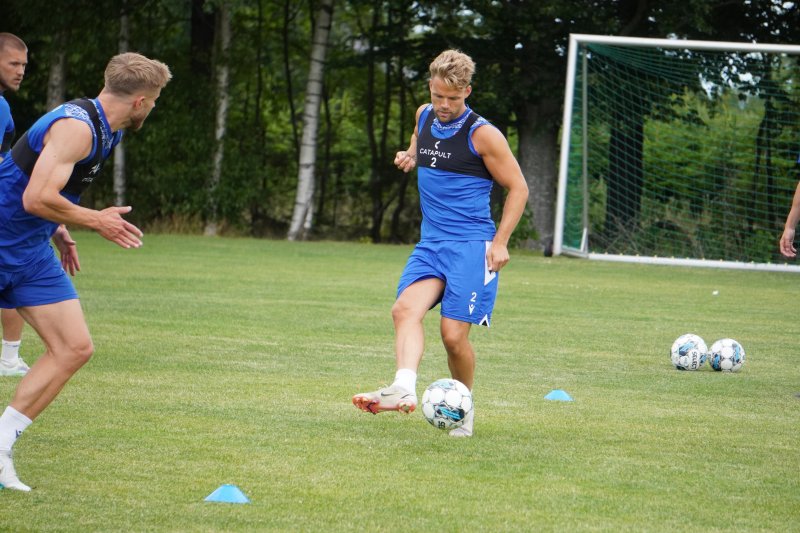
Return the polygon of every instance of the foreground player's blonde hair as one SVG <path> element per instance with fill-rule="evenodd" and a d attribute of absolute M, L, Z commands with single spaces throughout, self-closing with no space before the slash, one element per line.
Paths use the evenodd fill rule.
<path fill-rule="evenodd" d="M 114 94 L 123 95 L 131 95 L 139 92 L 163 89 L 172 77 L 169 67 L 160 61 L 154 60 L 137 53 L 130 52 L 120 54 L 112 57 L 107 66 L 104 74 L 105 84 L 105 89 Z"/>
<path fill-rule="evenodd" d="M 471 57 L 457 50 L 447 50 L 438 55 L 430 65 L 430 79 L 438 77 L 449 87 L 459 89 L 463 89 L 470 85 L 472 77 L 475 71 L 475 64 Z"/>

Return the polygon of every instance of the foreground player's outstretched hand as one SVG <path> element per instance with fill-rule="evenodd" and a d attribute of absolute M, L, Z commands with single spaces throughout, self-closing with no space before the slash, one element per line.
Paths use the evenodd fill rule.
<path fill-rule="evenodd" d="M 110 241 L 115 243 L 124 248 L 137 248 L 142 246 L 141 238 L 143 234 L 139 228 L 123 219 L 121 215 L 130 212 L 133 208 L 130 206 L 122 207 L 110 207 L 100 211 L 98 226 L 96 230 L 101 236 Z"/>
<path fill-rule="evenodd" d="M 794 239 L 795 235 L 795 229 L 785 229 L 781 237 L 780 242 L 780 250 L 782 254 L 786 257 L 792 258 L 796 257 L 796 250 L 793 244 Z"/>
<path fill-rule="evenodd" d="M 416 165 L 416 156 L 412 154 L 407 151 L 399 151 L 396 155 L 394 163 L 399 169 L 406 173 L 412 170 Z"/>
<path fill-rule="evenodd" d="M 76 243 L 71 237 L 66 227 L 62 224 L 57 229 L 52 238 L 54 244 L 59 252 L 61 260 L 62 268 L 71 275 L 75 276 L 76 271 L 80 271 L 80 266 Z"/>

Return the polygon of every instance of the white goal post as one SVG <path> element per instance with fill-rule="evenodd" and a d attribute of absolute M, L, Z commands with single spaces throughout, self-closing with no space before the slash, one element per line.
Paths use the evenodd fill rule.
<path fill-rule="evenodd" d="M 800 172 L 800 46 L 623 37 L 571 34 L 569 43 L 553 253 L 603 260 L 693 266 L 800 272 L 800 266 L 787 263 L 778 252 L 778 242 Z"/>

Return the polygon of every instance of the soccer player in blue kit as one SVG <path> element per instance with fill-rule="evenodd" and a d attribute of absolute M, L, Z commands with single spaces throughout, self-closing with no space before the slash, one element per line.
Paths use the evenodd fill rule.
<path fill-rule="evenodd" d="M 509 262 L 508 240 L 522 215 L 528 198 L 528 186 L 505 138 L 500 131 L 469 108 L 465 100 L 471 93 L 471 80 L 476 66 L 470 57 L 456 50 L 446 50 L 431 63 L 429 85 L 431 102 L 417 109 L 415 126 L 408 149 L 397 153 L 394 164 L 406 173 L 418 167 L 418 183 L 422 213 L 421 238 L 408 260 L 400 279 L 392 312 L 395 331 L 396 375 L 392 385 L 373 392 L 356 394 L 352 400 L 356 408 L 375 414 L 385 411 L 412 412 L 417 404 L 416 388 L 417 372 L 424 350 L 423 318 L 437 303 L 441 304 L 441 337 L 448 356 L 448 365 L 452 376 L 472 390 L 474 381 L 475 355 L 468 338 L 472 324 L 489 326 L 498 286 L 499 270 Z M 496 228 L 490 214 L 490 197 L 493 181 L 506 189 L 507 193 L 500 222 Z M 474 408 L 462 426 L 449 432 L 454 437 L 472 437 L 474 426 Z"/>
<path fill-rule="evenodd" d="M 27 46 L 20 38 L 12 34 L 0 32 L 0 161 L 7 155 L 15 136 L 15 126 L 11 113 L 10 107 L 3 94 L 7 91 L 18 91 L 24 76 L 27 64 Z M 2 325 L 2 348 L 0 352 L 0 376 L 24 376 L 30 368 L 19 356 L 19 352 L 24 325 L 24 321 L 17 311 L 13 309 L 0 309 L 0 321 Z"/>
<path fill-rule="evenodd" d="M 91 358 L 94 348 L 77 294 L 67 272 L 74 274 L 79 268 L 77 249 L 66 228 L 66 224 L 92 229 L 106 239 L 124 248 L 139 248 L 143 232 L 122 217 L 132 209 L 128 206 L 95 210 L 79 206 L 80 194 L 92 183 L 121 137 L 123 129 L 137 130 L 142 126 L 172 74 L 166 65 L 136 53 L 125 53 L 112 57 L 105 70 L 105 85 L 97 98 L 75 100 L 65 103 L 41 117 L 14 145 L 9 156 L 0 163 L 0 307 L 15 308 L 41 337 L 45 350 L 19 383 L 11 402 L 0 417 L 0 486 L 27 492 L 31 488 L 19 480 L 12 459 L 12 448 L 18 437 L 55 398 L 67 382 Z M 61 262 L 57 259 L 49 242 L 51 237 L 61 256 Z"/>

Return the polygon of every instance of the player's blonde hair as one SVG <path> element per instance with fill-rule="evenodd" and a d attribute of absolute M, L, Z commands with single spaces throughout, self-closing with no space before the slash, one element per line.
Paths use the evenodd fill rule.
<path fill-rule="evenodd" d="M 0 53 L 7 47 L 22 51 L 27 51 L 27 46 L 23 40 L 15 35 L 10 33 L 4 32 L 0 32 Z"/>
<path fill-rule="evenodd" d="M 463 89 L 469 86 L 473 75 L 475 71 L 475 64 L 471 57 L 457 50 L 451 49 L 443 52 L 436 57 L 430 65 L 429 69 L 430 73 L 430 79 L 438 77 L 449 87 L 459 89 Z"/>
<path fill-rule="evenodd" d="M 170 80 L 172 75 L 168 66 L 162 62 L 148 58 L 138 53 L 129 52 L 116 55 L 111 58 L 106 68 L 104 76 L 105 82 L 105 90 L 118 95 L 132 95 L 139 92 L 163 89 Z"/>

